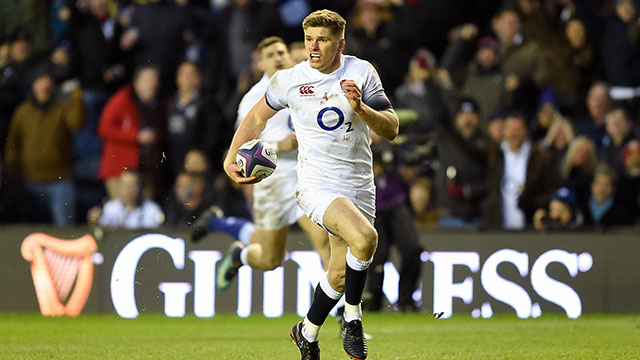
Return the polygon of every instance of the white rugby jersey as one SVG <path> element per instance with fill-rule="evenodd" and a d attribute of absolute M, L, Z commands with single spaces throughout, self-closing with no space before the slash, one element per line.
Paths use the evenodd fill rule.
<path fill-rule="evenodd" d="M 376 71 L 370 63 L 352 56 L 341 55 L 341 66 L 331 74 L 325 74 L 310 67 L 308 60 L 300 63 L 292 68 L 278 71 L 271 78 L 266 94 L 267 104 L 275 110 L 288 108 L 298 140 L 298 178 L 300 183 L 324 186 L 345 186 L 356 189 L 371 188 L 373 184 L 372 153 L 370 147 L 369 129 L 365 122 L 355 114 L 341 88 L 341 81 L 352 80 L 360 87 L 362 94 L 362 101 L 376 110 L 383 110 L 391 107 Z"/>
<path fill-rule="evenodd" d="M 275 145 L 282 140 L 294 132 L 288 110 L 285 109 L 280 111 L 269 120 L 265 128 L 260 135 L 259 138 Z M 265 74 L 262 79 L 251 88 L 243 97 L 239 105 L 237 113 L 236 128 L 240 125 L 241 122 L 251 109 L 260 99 L 264 94 L 267 89 L 269 82 L 268 78 Z M 290 151 L 277 153 L 278 163 L 275 172 L 269 177 L 291 176 L 292 172 L 295 177 L 297 150 Z"/>

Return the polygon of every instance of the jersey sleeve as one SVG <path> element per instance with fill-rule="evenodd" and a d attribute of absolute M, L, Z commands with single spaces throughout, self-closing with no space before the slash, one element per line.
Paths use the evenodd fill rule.
<path fill-rule="evenodd" d="M 385 92 L 378 74 L 374 67 L 370 63 L 366 62 L 367 69 L 368 69 L 366 78 L 362 90 L 362 99 L 365 104 L 376 110 L 380 111 L 393 108 Z"/>
<path fill-rule="evenodd" d="M 265 99 L 268 106 L 277 111 L 281 110 L 287 107 L 286 96 L 286 89 L 281 72 L 277 71 L 270 79 L 268 87 L 265 93 Z"/>

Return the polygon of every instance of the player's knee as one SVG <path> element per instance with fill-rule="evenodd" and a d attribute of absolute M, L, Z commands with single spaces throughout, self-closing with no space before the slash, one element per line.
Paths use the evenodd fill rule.
<path fill-rule="evenodd" d="M 333 289 L 339 292 L 343 292 L 344 291 L 345 279 L 345 274 L 344 272 L 332 271 L 330 270 L 327 274 L 327 278 L 329 283 L 332 288 Z"/>
<path fill-rule="evenodd" d="M 354 253 L 367 258 L 371 258 L 375 252 L 377 247 L 378 239 L 378 235 L 375 229 L 371 226 L 362 228 L 359 232 L 358 235 L 350 246 L 352 249 L 352 253 Z"/>
<path fill-rule="evenodd" d="M 275 256 L 268 256 L 263 259 L 263 270 L 267 271 L 272 270 L 276 268 L 281 265 L 283 259 L 281 257 Z"/>

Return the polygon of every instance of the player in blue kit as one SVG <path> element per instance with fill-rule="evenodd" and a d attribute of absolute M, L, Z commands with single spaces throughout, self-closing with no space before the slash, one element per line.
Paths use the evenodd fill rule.
<path fill-rule="evenodd" d="M 377 72 L 370 63 L 352 56 L 342 55 L 345 45 L 344 33 L 346 22 L 338 13 L 321 9 L 310 14 L 303 21 L 306 48 L 310 58 L 290 69 L 280 70 L 272 76 L 265 94 L 243 119 L 235 134 L 224 164 L 225 173 L 238 184 L 250 184 L 260 181 L 254 177 L 244 178 L 234 160 L 240 145 L 259 136 L 270 118 L 283 109 L 288 108 L 298 141 L 298 153 L 296 201 L 309 218 L 330 232 L 331 256 L 326 277 L 322 278 L 316 289 L 313 302 L 306 317 L 291 329 L 291 337 L 300 350 L 302 359 L 319 359 L 318 333 L 329 313 L 344 293 L 343 346 L 348 355 L 354 359 L 366 359 L 368 351 L 363 334 L 361 302 L 367 271 L 377 247 L 377 234 L 373 224 L 375 216 L 375 191 L 369 130 L 386 139 L 393 139 L 398 133 L 399 122 L 384 91 Z"/>

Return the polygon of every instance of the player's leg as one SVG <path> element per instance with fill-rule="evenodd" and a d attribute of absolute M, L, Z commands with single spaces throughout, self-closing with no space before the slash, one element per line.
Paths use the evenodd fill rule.
<path fill-rule="evenodd" d="M 277 230 L 270 230 L 256 229 L 251 240 L 251 244 L 245 247 L 242 251 L 240 256 L 242 264 L 247 264 L 253 268 L 266 271 L 274 269 L 281 265 L 284 258 L 285 252 L 286 237 L 290 228 L 287 226 Z"/>
<path fill-rule="evenodd" d="M 286 226 L 277 230 L 272 230 L 256 229 L 252 234 L 251 240 L 249 245 L 244 245 L 240 240 L 233 243 L 220 264 L 216 276 L 216 285 L 219 290 L 226 290 L 230 285 L 242 265 L 248 265 L 255 269 L 264 270 L 270 270 L 274 269 L 280 265 L 284 259 L 286 239 L 289 227 Z"/>
<path fill-rule="evenodd" d="M 229 216 L 225 218 L 223 211 L 218 206 L 213 205 L 202 213 L 193 225 L 191 236 L 192 241 L 196 242 L 200 240 L 207 234 L 212 231 L 222 232 L 227 234 L 246 245 L 250 243 L 252 237 L 255 230 L 254 224 L 249 220 L 242 218 Z"/>
<path fill-rule="evenodd" d="M 346 255 L 345 280 L 345 306 L 343 328 L 343 345 L 346 352 L 354 359 L 365 359 L 368 352 L 361 320 L 362 316 L 361 301 L 366 280 L 367 270 L 371 263 L 377 246 L 378 235 L 370 220 L 347 198 L 339 197 L 332 202 L 327 209 L 324 216 L 324 225 L 331 232 L 342 238 L 346 243 L 348 247 Z"/>
<path fill-rule="evenodd" d="M 318 336 L 320 329 L 330 312 L 342 296 L 342 292 L 344 288 L 344 269 L 345 263 L 342 259 L 346 256 L 347 247 L 345 242 L 341 238 L 334 236 L 329 236 L 331 252 L 327 273 L 321 279 L 314 292 L 314 298 L 310 308 L 304 320 L 296 324 L 291 331 L 291 337 L 299 348 L 303 359 L 316 357 L 311 356 L 319 353 L 318 344 Z"/>
<path fill-rule="evenodd" d="M 306 216 L 302 216 L 297 222 L 300 227 L 312 244 L 316 252 L 320 255 L 324 269 L 328 269 L 329 260 L 331 254 L 331 250 L 329 238 L 327 231 L 313 222 Z"/>

